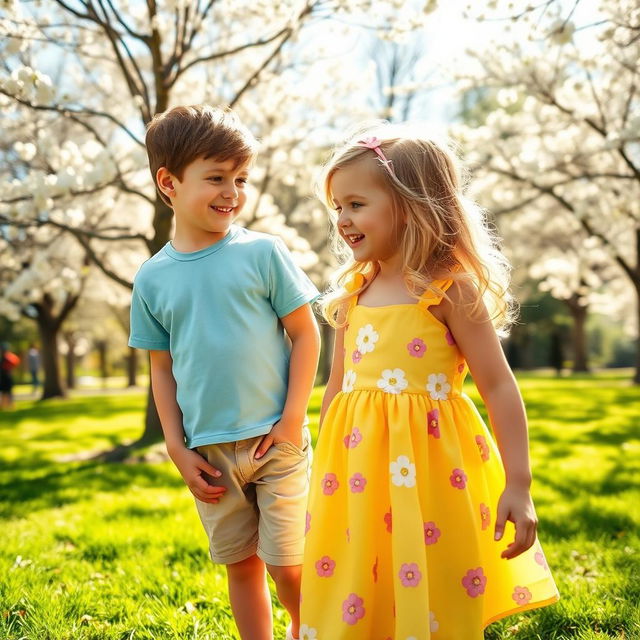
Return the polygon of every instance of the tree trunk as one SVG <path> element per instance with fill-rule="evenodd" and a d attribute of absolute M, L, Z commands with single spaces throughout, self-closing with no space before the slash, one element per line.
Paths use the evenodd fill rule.
<path fill-rule="evenodd" d="M 333 329 L 326 321 L 322 321 L 320 325 L 321 337 L 321 355 L 319 363 L 318 375 L 317 377 L 319 384 L 326 384 L 328 380 L 331 369 L 333 354 L 333 349 L 335 333 Z"/>
<path fill-rule="evenodd" d="M 138 443 L 144 445 L 154 443 L 162 440 L 163 434 L 160 421 L 154 400 L 150 382 L 149 384 L 147 402 L 147 407 L 145 417 L 145 426 L 144 431 Z"/>
<path fill-rule="evenodd" d="M 128 378 L 127 387 L 136 387 L 137 385 L 138 354 L 138 350 L 132 347 L 129 347 L 129 351 L 127 359 Z"/>
<path fill-rule="evenodd" d="M 44 377 L 43 390 L 41 398 L 43 400 L 55 397 L 65 397 L 66 394 L 61 382 L 59 362 L 58 341 L 58 331 L 59 327 L 58 323 L 43 315 L 39 314 L 37 320 L 41 345 L 42 364 L 44 373 Z"/>
<path fill-rule="evenodd" d="M 572 332 L 573 358 L 573 372 L 589 372 L 587 336 L 586 331 L 586 321 L 588 313 L 588 307 L 580 302 L 580 296 L 574 293 L 571 298 L 565 300 L 570 312 L 573 321 Z"/>
<path fill-rule="evenodd" d="M 635 283 L 636 295 L 636 319 L 637 323 L 636 346 L 636 359 L 635 372 L 633 380 L 634 384 L 640 384 L 640 281 Z"/>
<path fill-rule="evenodd" d="M 106 340 L 100 340 L 96 342 L 99 360 L 100 376 L 102 380 L 102 384 L 103 388 L 106 388 L 106 382 L 109 374 L 108 370 L 107 351 L 107 344 Z"/>
<path fill-rule="evenodd" d="M 76 364 L 75 351 L 75 345 L 73 340 L 66 339 L 69 346 L 67 353 L 65 357 L 66 369 L 66 383 L 67 389 L 75 389 L 75 368 Z"/>

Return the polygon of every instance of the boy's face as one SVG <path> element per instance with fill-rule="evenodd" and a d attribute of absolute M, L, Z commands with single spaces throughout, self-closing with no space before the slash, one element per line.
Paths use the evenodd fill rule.
<path fill-rule="evenodd" d="M 207 245 L 224 237 L 246 202 L 245 188 L 248 177 L 249 163 L 237 166 L 233 158 L 222 162 L 213 158 L 197 158 L 185 168 L 181 181 L 172 175 L 164 168 L 160 168 L 157 175 L 160 188 L 170 197 L 176 220 L 176 235 L 197 245 L 202 244 Z"/>

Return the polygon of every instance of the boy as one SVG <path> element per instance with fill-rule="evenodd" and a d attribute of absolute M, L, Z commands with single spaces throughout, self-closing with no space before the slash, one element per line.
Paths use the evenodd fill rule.
<path fill-rule="evenodd" d="M 152 388 L 166 442 L 167 451 L 195 498 L 198 511 L 208 536 L 212 561 L 227 565 L 230 603 L 242 640 L 272 640 L 271 606 L 264 565 L 274 579 L 280 601 L 292 617 L 287 638 L 298 637 L 299 588 L 304 534 L 310 446 L 305 412 L 316 372 L 320 338 L 310 304 L 318 295 L 316 288 L 294 264 L 280 239 L 232 225 L 246 201 L 245 186 L 258 143 L 231 111 L 202 106 L 176 107 L 155 117 L 147 128 L 146 145 L 152 175 L 163 200 L 174 210 L 175 238 L 142 266 L 136 276 L 132 300 L 130 346 L 150 350 Z"/>

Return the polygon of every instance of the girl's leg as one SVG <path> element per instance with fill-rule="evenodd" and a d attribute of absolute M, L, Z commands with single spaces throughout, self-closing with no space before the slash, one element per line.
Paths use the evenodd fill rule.
<path fill-rule="evenodd" d="M 227 566 L 227 571 L 230 601 L 234 617 L 242 640 L 273 640 L 271 600 L 266 579 L 265 566 L 262 560 L 254 555 L 245 560 Z"/>
<path fill-rule="evenodd" d="M 289 566 L 283 566 L 267 565 L 268 570 L 275 583 L 279 600 L 288 612 L 291 618 L 291 630 L 294 638 L 299 638 L 299 627 L 300 621 L 299 617 L 300 595 L 300 590 L 302 567 L 301 565 Z"/>

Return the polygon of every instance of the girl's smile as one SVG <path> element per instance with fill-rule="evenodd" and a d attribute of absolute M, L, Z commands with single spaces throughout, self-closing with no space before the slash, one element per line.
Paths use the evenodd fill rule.
<path fill-rule="evenodd" d="M 388 260 L 397 254 L 399 243 L 399 230 L 394 223 L 393 202 L 380 177 L 380 169 L 376 164 L 377 158 L 366 158 L 354 162 L 335 171 L 330 182 L 331 193 L 338 216 L 338 229 L 341 236 L 352 250 L 356 260 L 360 262 Z"/>

